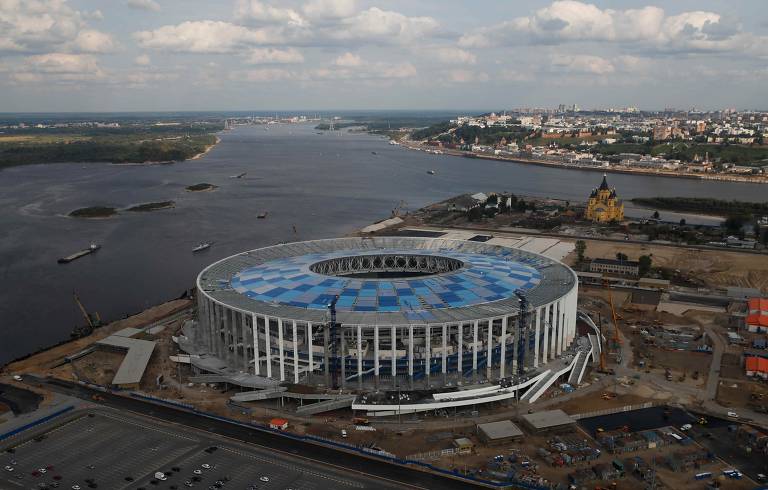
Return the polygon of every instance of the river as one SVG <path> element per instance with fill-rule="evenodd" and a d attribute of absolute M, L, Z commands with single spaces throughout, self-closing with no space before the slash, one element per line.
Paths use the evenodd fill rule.
<path fill-rule="evenodd" d="M 383 138 L 366 134 L 334 133 L 318 134 L 311 125 L 242 126 L 221 135 L 222 142 L 202 159 L 169 165 L 52 164 L 15 167 L 0 171 L 0 276 L 0 363 L 66 338 L 74 325 L 83 322 L 71 296 L 76 291 L 86 306 L 109 321 L 175 297 L 193 285 L 197 273 L 209 263 L 237 252 L 283 241 L 340 236 L 387 216 L 401 199 L 412 209 L 465 192 L 498 191 L 583 201 L 601 177 L 594 172 L 428 154 L 390 145 Z M 616 186 L 620 197 L 657 196 L 693 196 L 762 201 L 766 189 L 765 185 L 615 174 L 608 176 L 609 183 Z M 82 220 L 66 217 L 71 210 L 86 206 L 103 205 L 124 208 L 141 202 L 176 200 L 176 208 L 148 213 L 123 213 L 110 219 Z M 86 247 L 91 240 L 104 245 L 99 252 L 66 265 L 57 264 L 56 259 Z M 204 181 L 219 186 L 214 192 L 187 192 L 184 187 Z M 190 250 L 201 241 L 214 242 L 210 250 L 195 255 Z M 268 219 L 256 219 L 260 212 L 268 212 Z M 230 177 L 247 171 L 242 179 Z"/>

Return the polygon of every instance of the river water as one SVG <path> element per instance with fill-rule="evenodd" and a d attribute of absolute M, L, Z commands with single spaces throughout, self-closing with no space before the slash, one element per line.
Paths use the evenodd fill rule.
<path fill-rule="evenodd" d="M 114 319 L 175 297 L 194 285 L 197 272 L 213 261 L 238 252 L 284 241 L 340 236 L 387 216 L 401 199 L 412 209 L 465 192 L 502 191 L 583 201 L 600 179 L 600 173 L 448 156 L 405 150 L 371 134 L 317 133 L 311 125 L 276 125 L 268 127 L 240 127 L 221 135 L 222 142 L 203 158 L 171 165 L 127 166 L 104 164 L 56 164 L 13 167 L 0 172 L 0 363 L 66 338 L 74 325 L 83 322 L 71 296 L 76 291 L 89 310 L 99 312 L 104 319 Z M 608 182 L 617 187 L 620 197 L 657 196 L 694 196 L 763 201 L 767 187 L 751 184 L 612 174 Z M 124 208 L 140 202 L 176 200 L 176 208 L 148 213 L 123 213 L 110 219 L 81 220 L 65 217 L 71 210 L 86 206 L 103 205 Z M 101 251 L 66 265 L 57 264 L 56 259 L 86 247 L 91 240 L 103 244 Z M 184 187 L 204 181 L 219 186 L 214 192 L 189 193 Z M 201 241 L 215 242 L 209 251 L 193 254 L 190 250 Z M 268 219 L 256 219 L 260 212 L 268 212 Z M 247 171 L 241 180 L 230 177 Z"/>

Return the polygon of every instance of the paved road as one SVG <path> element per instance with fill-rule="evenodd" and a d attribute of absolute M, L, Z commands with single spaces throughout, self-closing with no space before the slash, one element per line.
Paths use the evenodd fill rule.
<path fill-rule="evenodd" d="M 725 347 L 724 341 L 709 325 L 704 328 L 708 337 L 712 339 L 713 345 L 712 361 L 711 362 L 706 387 L 702 397 L 703 401 L 714 400 L 716 396 L 720 375 L 721 365 Z"/>
<path fill-rule="evenodd" d="M 318 444 L 295 440 L 271 432 L 220 421 L 190 412 L 126 397 L 98 391 L 72 383 L 55 380 L 51 381 L 40 378 L 33 379 L 54 391 L 88 400 L 96 393 L 105 399 L 100 404 L 121 410 L 125 410 L 206 431 L 247 443 L 256 445 L 308 459 L 316 463 L 320 469 L 325 465 L 333 465 L 372 478 L 380 478 L 408 488 L 449 489 L 483 488 L 473 483 L 390 463 L 349 452 L 341 451 Z"/>

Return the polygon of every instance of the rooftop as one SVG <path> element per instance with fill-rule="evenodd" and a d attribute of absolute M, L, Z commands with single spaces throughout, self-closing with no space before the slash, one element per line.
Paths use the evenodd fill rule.
<path fill-rule="evenodd" d="M 557 410 L 543 411 L 530 414 L 525 414 L 521 416 L 528 424 L 536 429 L 543 429 L 557 427 L 576 423 L 575 419 L 574 419 L 558 408 Z"/>
<path fill-rule="evenodd" d="M 314 322 L 324 322 L 329 303 L 338 295 L 336 307 L 340 321 L 348 324 L 363 323 L 396 323 L 466 321 L 514 312 L 520 307 L 515 292 L 523 290 L 532 307 L 543 305 L 567 293 L 575 283 L 575 274 L 561 263 L 541 255 L 504 246 L 478 242 L 414 237 L 374 237 L 333 239 L 283 244 L 242 253 L 217 262 L 202 271 L 198 278 L 198 288 L 214 299 L 242 311 Z"/>
<path fill-rule="evenodd" d="M 518 437 L 522 436 L 523 432 L 513 423 L 509 420 L 504 420 L 495 422 L 482 424 L 478 424 L 477 428 L 490 440 Z"/>
<path fill-rule="evenodd" d="M 621 265 L 625 266 L 636 267 L 640 265 L 637 261 L 623 260 L 597 258 L 592 261 L 593 263 L 611 265 Z"/>
<path fill-rule="evenodd" d="M 140 383 L 152 354 L 155 346 L 155 342 L 130 338 L 116 335 L 112 335 L 97 342 L 97 344 L 115 348 L 128 350 L 112 381 L 112 385 L 117 385 L 136 384 Z"/>

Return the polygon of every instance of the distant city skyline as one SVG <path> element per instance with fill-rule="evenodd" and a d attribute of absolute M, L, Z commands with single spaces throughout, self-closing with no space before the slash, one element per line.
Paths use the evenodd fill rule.
<path fill-rule="evenodd" d="M 683 109 L 768 109 L 764 89 L 768 80 L 768 26 L 761 1 L 682 0 L 671 3 L 658 0 L 592 1 L 558 0 L 465 2 L 457 0 L 423 2 L 348 0 L 240 0 L 209 2 L 202 0 L 1 0 L 0 5 L 0 112 L 273 110 L 306 111 L 400 109 L 473 111 L 523 107 L 555 108 L 575 104 L 584 109 L 637 107 L 642 110 Z"/>

